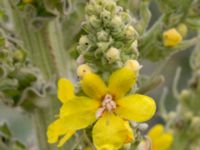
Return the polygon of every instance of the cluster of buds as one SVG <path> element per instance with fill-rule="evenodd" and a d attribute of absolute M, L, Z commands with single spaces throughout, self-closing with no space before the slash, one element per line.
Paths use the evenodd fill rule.
<path fill-rule="evenodd" d="M 103 70 L 111 73 L 114 69 L 122 67 L 125 62 L 130 59 L 135 59 L 138 57 L 137 44 L 137 36 L 138 34 L 134 27 L 131 25 L 132 21 L 130 16 L 129 16 L 128 12 L 124 11 L 122 7 L 118 6 L 117 5 L 115 0 L 108 0 L 110 1 L 102 0 L 91 0 L 86 6 L 86 19 L 82 26 L 82 27 L 85 32 L 85 34 L 80 37 L 79 43 L 77 47 L 77 50 L 80 56 L 83 57 L 85 63 L 91 64 L 93 68 L 97 68 L 97 72 L 101 72 Z"/>

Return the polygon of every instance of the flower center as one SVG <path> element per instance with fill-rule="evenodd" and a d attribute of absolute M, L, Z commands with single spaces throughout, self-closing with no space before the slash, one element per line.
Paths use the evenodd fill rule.
<path fill-rule="evenodd" d="M 112 95 L 110 94 L 106 94 L 103 99 L 101 106 L 97 111 L 96 114 L 96 118 L 98 118 L 102 115 L 105 110 L 106 112 L 106 110 L 110 112 L 114 110 L 115 108 L 116 110 L 116 104 L 114 100 L 113 99 Z"/>

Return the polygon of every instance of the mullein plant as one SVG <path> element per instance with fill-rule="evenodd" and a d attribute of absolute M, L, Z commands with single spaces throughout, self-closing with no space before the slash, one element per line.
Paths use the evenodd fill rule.
<path fill-rule="evenodd" d="M 125 96 L 132 88 L 136 82 L 141 66 L 137 60 L 138 55 L 137 46 L 137 38 L 138 34 L 134 27 L 131 24 L 131 18 L 128 13 L 124 11 L 122 7 L 118 6 L 115 1 L 109 1 L 99 0 L 95 1 L 90 1 L 86 7 L 86 20 L 82 25 L 85 34 L 81 36 L 77 48 L 77 74 L 80 80 L 76 91 L 71 81 L 64 78 L 59 79 L 58 84 L 58 97 L 63 104 L 60 110 L 60 112 L 56 121 L 49 125 L 47 133 L 49 143 L 53 143 L 58 142 L 59 147 L 78 131 L 85 128 L 90 128 L 89 135 L 92 135 L 92 140 L 94 145 L 93 149 L 104 150 L 114 150 L 122 148 L 126 143 L 130 143 L 134 141 L 134 134 L 129 121 L 142 122 L 149 120 L 154 115 L 156 108 L 155 102 L 152 98 L 139 94 L 132 94 Z"/>
<path fill-rule="evenodd" d="M 31 116 L 35 130 L 37 142 L 36 149 L 41 150 L 73 149 L 88 150 L 146 150 L 150 149 L 157 150 L 181 150 L 186 149 L 199 150 L 199 105 L 199 66 L 200 50 L 198 42 L 200 34 L 189 36 L 190 31 L 197 32 L 200 28 L 199 20 L 200 16 L 199 8 L 200 2 L 196 0 L 183 0 L 179 1 L 165 0 L 156 0 L 152 5 L 157 5 L 160 10 L 161 14 L 156 22 L 150 25 L 151 17 L 150 4 L 152 4 L 150 0 L 134 0 L 130 1 L 116 0 L 62 0 L 20 0 L 16 1 L 8 0 L 2 0 L 0 8 L 0 95 L 3 103 L 11 107 L 16 107 L 26 114 Z M 177 97 L 178 101 L 177 110 L 167 113 L 162 105 L 157 108 L 154 99 L 144 94 L 157 86 L 163 81 L 163 77 L 160 73 L 160 68 L 151 77 L 143 79 L 143 77 L 139 72 L 142 67 L 139 63 L 139 59 L 165 62 L 174 53 L 187 49 L 196 44 L 196 48 L 191 57 L 191 66 L 194 75 L 190 83 L 190 88 L 182 91 Z M 4 123 L 0 127 L 0 148 L 7 150 L 22 149 L 31 149 L 30 144 L 24 144 L 14 139 L 8 126 Z M 154 115 L 158 108 L 166 124 L 157 124 L 147 131 L 148 124 L 143 122 L 151 119 Z"/>

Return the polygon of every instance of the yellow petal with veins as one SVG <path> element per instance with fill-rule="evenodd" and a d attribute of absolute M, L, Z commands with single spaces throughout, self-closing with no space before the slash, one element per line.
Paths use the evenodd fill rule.
<path fill-rule="evenodd" d="M 131 69 L 125 68 L 123 68 L 118 70 L 113 73 L 112 74 L 109 79 L 108 88 L 110 94 L 114 95 L 115 99 L 118 99 L 122 97 L 130 90 L 131 90 L 132 87 L 136 80 L 136 75 Z"/>
<path fill-rule="evenodd" d="M 149 120 L 154 114 L 156 110 L 156 105 L 153 99 L 149 97 L 144 95 L 135 94 L 133 95 L 127 96 L 121 99 L 116 101 L 118 106 L 116 110 L 116 113 L 123 118 L 134 121 L 139 122 L 141 122 Z"/>

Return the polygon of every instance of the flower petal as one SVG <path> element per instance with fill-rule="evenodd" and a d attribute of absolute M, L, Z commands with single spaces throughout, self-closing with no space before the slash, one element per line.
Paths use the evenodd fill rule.
<path fill-rule="evenodd" d="M 156 110 L 156 105 L 153 99 L 149 97 L 144 95 L 135 94 L 123 98 L 119 100 L 117 100 L 118 108 L 116 109 L 116 113 L 122 117 L 126 119 L 132 120 L 137 122 L 141 122 L 149 120 L 154 114 Z"/>
<path fill-rule="evenodd" d="M 125 126 L 124 122 L 121 118 L 114 115 L 115 114 L 108 113 L 104 113 L 102 117 L 98 120 L 94 127 L 92 132 L 94 145 L 97 149 L 98 150 L 117 150 L 125 143 L 127 136 L 127 130 Z"/>
<path fill-rule="evenodd" d="M 127 68 L 123 68 L 121 69 L 120 69 L 116 71 L 110 76 L 109 81 L 108 88 L 110 93 L 115 96 L 115 99 L 118 99 L 124 96 L 132 87 L 136 80 L 136 74 L 131 71 L 131 70 Z"/>
<path fill-rule="evenodd" d="M 164 126 L 160 124 L 157 124 L 149 130 L 148 135 L 151 139 L 154 139 L 160 136 L 164 133 Z"/>
<path fill-rule="evenodd" d="M 96 112 L 99 106 L 100 106 L 100 102 L 97 101 L 86 97 L 74 97 L 74 98 L 70 100 L 63 105 L 60 110 L 60 121 L 63 125 L 65 129 L 66 128 L 71 130 L 75 130 L 79 129 L 84 128 L 93 123 L 96 119 Z"/>
<path fill-rule="evenodd" d="M 68 140 L 75 132 L 74 130 L 69 130 L 65 128 L 63 128 L 62 123 L 61 125 L 59 119 L 55 121 L 48 126 L 47 133 L 48 143 L 55 143 L 59 141 L 59 137 L 65 134 L 65 140 L 64 142 L 61 138 L 61 142 L 60 140 L 59 145 Z"/>
<path fill-rule="evenodd" d="M 148 133 L 148 135 L 150 138 L 152 142 L 152 146 L 154 150 L 168 150 L 170 147 L 173 141 L 173 134 L 171 132 L 167 132 L 164 130 L 164 126 L 160 124 L 156 124 L 154 127 L 152 127 Z"/>
<path fill-rule="evenodd" d="M 172 133 L 171 133 L 167 132 L 169 133 L 164 133 L 156 139 L 154 139 L 156 140 L 152 139 L 152 144 L 153 150 L 168 150 L 172 144 L 173 140 L 173 136 Z"/>
<path fill-rule="evenodd" d="M 134 140 L 134 136 L 132 128 L 131 129 L 130 125 L 128 121 L 124 121 L 125 126 L 127 134 L 127 137 L 125 143 L 129 143 L 133 141 Z"/>
<path fill-rule="evenodd" d="M 71 136 L 77 131 L 73 130 L 70 130 L 72 131 L 69 131 L 65 134 L 63 138 L 61 139 L 60 140 L 57 146 L 59 147 L 63 146 L 64 143 L 70 138 L 71 138 Z"/>
<path fill-rule="evenodd" d="M 85 94 L 92 98 L 100 100 L 98 99 L 100 99 L 106 94 L 107 90 L 107 88 L 105 84 L 101 78 L 98 75 L 91 73 L 87 74 L 86 74 L 81 81 L 81 85 L 83 90 Z"/>
<path fill-rule="evenodd" d="M 66 78 L 61 78 L 60 80 L 59 78 L 58 85 L 58 96 L 59 100 L 63 103 L 67 102 L 68 100 L 74 97 L 74 87 L 70 80 L 64 79 Z"/>

